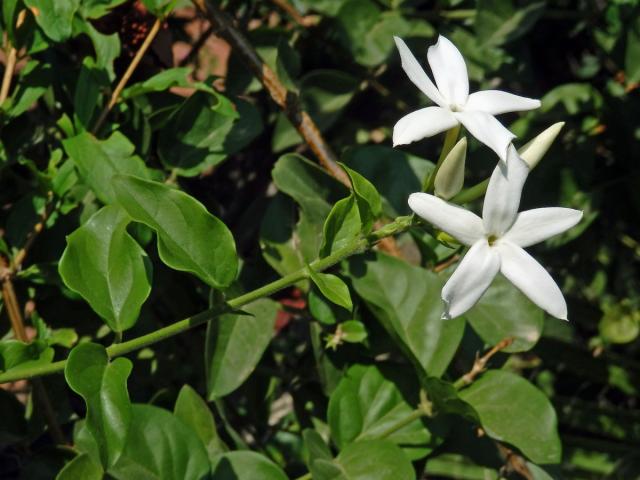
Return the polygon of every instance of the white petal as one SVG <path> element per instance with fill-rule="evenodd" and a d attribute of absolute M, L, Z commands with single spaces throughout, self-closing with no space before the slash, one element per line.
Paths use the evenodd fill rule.
<path fill-rule="evenodd" d="M 469 83 L 467 69 L 464 59 L 458 49 L 446 38 L 440 35 L 436 44 L 430 47 L 427 54 L 430 67 L 431 67 L 438 89 L 444 98 L 451 104 L 455 104 L 461 107 L 465 105 L 469 92 Z"/>
<path fill-rule="evenodd" d="M 483 111 L 492 115 L 510 112 L 525 111 L 539 108 L 542 103 L 538 100 L 520 96 L 498 90 L 486 90 L 473 93 L 468 98 L 465 109 Z"/>
<path fill-rule="evenodd" d="M 454 116 L 449 110 L 439 107 L 434 106 L 421 109 L 408 114 L 400 119 L 395 125 L 393 131 L 393 146 L 408 144 L 426 137 L 432 136 L 443 131 L 450 129 L 459 123 Z"/>
<path fill-rule="evenodd" d="M 542 132 L 522 147 L 518 152 L 523 160 L 528 164 L 530 169 L 533 169 L 539 162 L 549 149 L 565 124 L 565 122 L 558 122 L 549 127 Z"/>
<path fill-rule="evenodd" d="M 527 164 L 519 157 L 513 145 L 510 145 L 506 163 L 498 162 L 490 179 L 485 196 L 483 207 L 483 222 L 486 233 L 499 237 L 508 231 L 515 221 L 519 206 L 522 190 L 529 171 Z"/>
<path fill-rule="evenodd" d="M 573 227 L 581 220 L 583 214 L 581 211 L 567 208 L 555 207 L 549 208 L 542 208 L 525 211 L 518 214 L 515 221 L 503 238 L 521 247 L 525 247 L 536 244 Z"/>
<path fill-rule="evenodd" d="M 481 111 L 471 110 L 467 110 L 454 113 L 459 122 L 463 124 L 468 131 L 481 142 L 488 146 L 499 156 L 501 160 L 505 160 L 508 146 L 515 137 L 512 133 L 501 124 L 496 118 L 489 114 Z"/>
<path fill-rule="evenodd" d="M 442 298 L 445 303 L 444 319 L 454 318 L 463 314 L 475 305 L 490 285 L 500 268 L 500 256 L 496 250 L 490 247 L 485 239 L 481 239 L 472 246 L 443 288 L 442 293 Z"/>
<path fill-rule="evenodd" d="M 408 203 L 411 209 L 419 216 L 455 238 L 463 244 L 469 246 L 475 243 L 479 239 L 484 237 L 484 231 L 481 219 L 473 213 L 459 206 L 447 202 L 430 194 L 422 193 L 414 193 L 409 196 Z"/>
<path fill-rule="evenodd" d="M 439 106 L 446 106 L 447 104 L 438 90 L 405 43 L 401 38 L 394 36 L 395 42 L 401 57 L 401 63 L 402 67 L 409 78 L 423 93 Z"/>
<path fill-rule="evenodd" d="M 565 320 L 567 319 L 567 306 L 561 291 L 549 273 L 532 257 L 520 247 L 508 241 L 502 240 L 497 243 L 496 247 L 500 253 L 501 261 L 500 272 L 534 303 L 554 317 Z"/>

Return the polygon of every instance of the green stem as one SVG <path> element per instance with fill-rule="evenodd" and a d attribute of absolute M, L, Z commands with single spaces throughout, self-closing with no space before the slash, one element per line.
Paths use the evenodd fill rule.
<path fill-rule="evenodd" d="M 194 327 L 205 323 L 223 313 L 229 308 L 237 309 L 260 298 L 271 295 L 308 277 L 309 273 L 306 267 L 265 285 L 228 301 L 226 306 L 209 309 L 144 335 L 124 342 L 111 345 L 106 349 L 108 354 L 111 358 L 132 352 L 184 332 Z M 377 243 L 380 239 L 406 231 L 412 224 L 412 216 L 402 216 L 367 236 L 354 239 L 349 244 L 326 257 L 312 262 L 309 266 L 315 271 L 322 271 L 334 265 L 347 257 L 363 252 Z M 11 370 L 0 375 L 0 384 L 24 379 L 28 379 L 63 371 L 66 364 L 66 359 L 54 363 L 28 368 Z"/>
<path fill-rule="evenodd" d="M 489 183 L 489 179 L 488 178 L 473 186 L 463 190 L 451 199 L 450 201 L 457 204 L 461 204 L 468 203 L 481 197 L 485 194 Z"/>
<path fill-rule="evenodd" d="M 456 142 L 460 131 L 460 124 L 447 131 L 441 153 L 437 163 L 431 174 L 427 177 L 424 185 L 423 186 L 423 192 L 430 193 L 433 189 L 435 183 L 435 179 L 439 169 Z"/>

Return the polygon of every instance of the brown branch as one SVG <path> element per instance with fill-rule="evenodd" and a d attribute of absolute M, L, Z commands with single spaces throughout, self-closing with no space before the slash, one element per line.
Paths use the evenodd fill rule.
<path fill-rule="evenodd" d="M 313 20 L 308 19 L 303 16 L 286 0 L 271 0 L 274 4 L 283 10 L 298 24 L 305 27 L 311 26 L 314 23 Z"/>
<path fill-rule="evenodd" d="M 315 122 L 310 117 L 300 106 L 298 96 L 293 92 L 288 91 L 271 68 L 264 63 L 246 37 L 234 26 L 231 18 L 223 12 L 210 0 L 192 0 L 202 13 L 214 24 L 218 25 L 220 33 L 242 59 L 255 76 L 259 79 L 274 101 L 282 110 L 317 157 L 320 163 L 332 176 L 345 185 L 350 187 L 350 183 L 346 174 L 338 165 L 336 156 L 323 137 Z"/>
<path fill-rule="evenodd" d="M 2 295 L 15 337 L 20 341 L 30 344 L 30 340 L 25 328 L 22 313 L 13 284 L 11 279 L 9 263 L 5 256 L 0 256 L 0 272 L 2 284 Z M 62 445 L 66 443 L 63 433 L 57 421 L 56 416 L 41 379 L 32 379 L 33 392 L 34 396 L 40 405 L 52 437 L 55 443 Z"/>
<path fill-rule="evenodd" d="M 502 350 L 508 347 L 513 343 L 514 339 L 513 337 L 507 337 L 502 340 L 481 357 L 477 357 L 470 371 L 465 374 L 454 382 L 454 387 L 458 389 L 462 388 L 472 383 L 478 375 L 486 370 L 486 365 L 493 356 Z"/>
<path fill-rule="evenodd" d="M 12 45 L 7 34 L 7 39 L 6 52 L 7 58 L 1 87 L 0 88 L 0 106 L 6 100 L 9 94 L 11 82 L 13 76 L 17 58 L 17 49 Z M 19 12 L 16 24 L 16 28 L 20 27 L 25 18 L 26 10 L 23 10 Z"/>
<path fill-rule="evenodd" d="M 94 134 L 99 130 L 108 115 L 117 102 L 122 91 L 145 54 L 159 31 L 164 20 L 157 17 L 147 36 L 135 55 L 113 92 L 107 105 L 101 113 L 92 130 Z"/>

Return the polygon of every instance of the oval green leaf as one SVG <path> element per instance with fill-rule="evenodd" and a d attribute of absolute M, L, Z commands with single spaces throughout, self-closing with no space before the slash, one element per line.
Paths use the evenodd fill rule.
<path fill-rule="evenodd" d="M 212 480 L 242 480 L 246 479 L 275 480 L 288 480 L 288 478 L 282 469 L 266 457 L 255 452 L 247 451 L 236 451 L 223 454 L 212 467 Z"/>
<path fill-rule="evenodd" d="M 59 272 L 67 287 L 81 295 L 114 331 L 121 332 L 133 326 L 137 321 L 141 307 L 151 291 L 151 265 L 145 252 L 125 230 L 131 219 L 120 207 L 114 205 L 104 207 L 93 215 L 87 222 L 67 237 L 67 246 L 59 262 Z"/>
<path fill-rule="evenodd" d="M 118 202 L 134 220 L 144 224 L 156 231 L 158 239 L 158 249 L 161 260 L 171 268 L 192 273 L 214 288 L 225 288 L 234 280 L 238 266 L 235 244 L 232 234 L 221 220 L 210 214 L 202 204 L 188 194 L 171 188 L 163 184 L 129 176 L 120 175 L 113 178 L 113 186 Z"/>
<path fill-rule="evenodd" d="M 332 302 L 350 311 L 354 308 L 348 287 L 344 281 L 335 275 L 316 272 L 315 273 L 311 267 L 307 267 L 311 279 L 325 297 Z"/>

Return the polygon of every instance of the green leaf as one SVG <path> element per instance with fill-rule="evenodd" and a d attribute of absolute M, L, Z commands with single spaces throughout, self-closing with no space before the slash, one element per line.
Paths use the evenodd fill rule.
<path fill-rule="evenodd" d="M 357 78 L 338 70 L 314 70 L 305 75 L 300 82 L 300 104 L 315 122 L 322 133 L 333 125 L 339 118 L 342 112 L 353 97 L 360 83 Z M 272 139 L 272 147 L 274 152 L 280 152 L 302 141 L 301 137 L 285 115 L 282 113 L 278 115 Z"/>
<path fill-rule="evenodd" d="M 474 24 L 479 43 L 484 46 L 497 46 L 514 40 L 520 37 L 530 30 L 540 18 L 544 12 L 546 2 L 538 2 L 530 3 L 523 7 L 516 8 L 511 1 L 499 0 L 478 0 L 477 5 L 477 12 Z"/>
<path fill-rule="evenodd" d="M 80 0 L 66 0 L 62 1 L 56 0 L 24 0 L 25 5 L 29 8 L 34 16 L 37 23 L 42 29 L 47 36 L 56 42 L 61 42 L 69 38 L 72 32 L 72 23 L 73 17 L 80 4 Z"/>
<path fill-rule="evenodd" d="M 327 418 L 331 431 L 331 436 L 338 448 L 342 449 L 347 445 L 356 441 L 375 439 L 412 413 L 419 402 L 417 391 L 411 381 L 410 372 L 384 367 L 359 365 L 355 364 L 347 371 L 330 397 L 327 414 Z M 416 460 L 425 456 L 442 442 L 442 438 L 430 432 L 422 420 L 416 419 L 404 427 L 390 434 L 385 439 L 399 445 L 409 459 Z"/>
<path fill-rule="evenodd" d="M 288 477 L 282 469 L 264 456 L 255 452 L 247 451 L 236 451 L 222 454 L 212 466 L 212 475 L 211 480 L 242 480 L 246 479 L 273 480 L 288 480 Z"/>
<path fill-rule="evenodd" d="M 88 21 L 84 21 L 77 16 L 74 19 L 74 35 L 78 35 L 83 33 L 87 35 L 92 42 L 95 52 L 95 59 L 96 67 L 107 71 L 110 80 L 115 79 L 114 65 L 114 61 L 120 54 L 121 49 L 118 33 L 107 35 L 100 32 Z"/>
<path fill-rule="evenodd" d="M 234 105 L 229 99 L 217 93 L 211 92 L 197 92 L 186 99 L 165 127 L 159 133 L 158 154 L 163 163 L 171 168 L 175 168 L 180 175 L 193 176 L 220 163 L 230 155 L 240 150 L 250 143 L 263 130 L 262 121 L 259 113 L 255 107 L 246 101 L 238 99 Z M 168 80 L 163 78 L 164 83 Z"/>
<path fill-rule="evenodd" d="M 63 469 L 56 475 L 56 480 L 101 480 L 103 477 L 103 470 L 100 465 L 95 463 L 88 454 L 84 453 L 79 455 L 65 465 Z"/>
<path fill-rule="evenodd" d="M 309 276 L 313 282 L 324 296 L 332 302 L 350 311 L 353 309 L 353 305 L 348 287 L 343 280 L 333 274 L 329 274 L 314 272 L 312 268 L 308 267 Z"/>
<path fill-rule="evenodd" d="M 103 203 L 115 203 L 112 178 L 117 174 L 129 174 L 145 178 L 149 175 L 142 159 L 134 155 L 135 146 L 120 132 L 116 131 L 106 140 L 99 140 L 89 133 L 85 132 L 63 141 L 63 147 L 75 165 L 80 175 Z"/>
<path fill-rule="evenodd" d="M 151 288 L 151 264 L 145 252 L 128 233 L 126 229 L 130 219 L 120 207 L 113 205 L 104 207 L 93 215 L 87 222 L 67 237 L 67 246 L 59 262 L 59 273 L 67 287 L 81 295 L 114 331 L 121 332 L 132 327 L 137 321 L 142 305 L 149 295 Z"/>
<path fill-rule="evenodd" d="M 349 177 L 351 182 L 353 192 L 355 195 L 361 220 L 365 233 L 369 233 L 375 220 L 382 214 L 382 207 L 380 195 L 374 186 L 364 177 L 354 170 L 341 163 L 341 167 L 345 170 Z"/>
<path fill-rule="evenodd" d="M 125 447 L 122 455 L 114 467 L 109 470 L 109 474 L 119 480 L 143 479 L 148 480 L 202 480 L 209 477 L 210 467 L 205 447 L 194 431 L 169 412 L 155 406 L 134 404 L 131 409 L 132 419 Z"/>
<path fill-rule="evenodd" d="M 176 86 L 183 87 L 191 87 L 195 85 L 188 78 L 192 71 L 191 67 L 177 67 L 164 70 L 154 75 L 143 82 L 134 84 L 126 88 L 122 93 L 122 98 L 126 99 L 152 92 L 162 92 Z M 211 87 L 206 87 L 206 91 L 215 95 L 215 93 Z M 205 89 L 205 84 L 197 84 L 201 89 Z"/>
<path fill-rule="evenodd" d="M 51 66 L 31 59 L 20 72 L 15 90 L 7 103 L 2 104 L 8 116 L 12 118 L 17 117 L 28 110 L 39 98 L 43 96 L 51 84 L 52 80 L 52 70 Z"/>
<path fill-rule="evenodd" d="M 161 260 L 171 268 L 192 273 L 214 288 L 225 288 L 235 279 L 238 263 L 233 236 L 223 222 L 209 213 L 201 203 L 187 194 L 169 187 L 163 184 L 129 176 L 117 176 L 111 181 L 118 201 L 131 217 L 136 221 L 144 224 L 156 231 L 158 239 L 158 249 Z"/>
<path fill-rule="evenodd" d="M 364 324 L 356 320 L 350 320 L 340 324 L 342 339 L 347 342 L 352 343 L 361 343 L 366 339 L 368 335 Z"/>
<path fill-rule="evenodd" d="M 314 480 L 415 480 L 416 475 L 411 463 L 400 448 L 390 441 L 386 440 L 369 440 L 352 443 L 346 446 L 332 463 L 325 460 L 319 460 L 313 463 Z"/>
<path fill-rule="evenodd" d="M 54 355 L 54 350 L 48 346 L 45 342 L 38 340 L 31 343 L 27 343 L 11 339 L 0 341 L 0 371 L 17 370 L 27 370 L 33 367 L 48 364 L 52 362 Z"/>
<path fill-rule="evenodd" d="M 213 415 L 206 403 L 198 394 L 195 390 L 188 385 L 184 385 L 180 391 L 174 407 L 174 415 L 194 430 L 206 448 L 209 458 L 212 459 L 225 450 L 218 436 Z"/>
<path fill-rule="evenodd" d="M 636 17 L 630 24 L 627 32 L 626 43 L 624 69 L 627 82 L 633 83 L 640 81 L 640 18 Z"/>
<path fill-rule="evenodd" d="M 171 11 L 177 0 L 141 0 L 144 5 L 154 16 L 162 18 L 166 17 Z"/>
<path fill-rule="evenodd" d="M 96 67 L 94 60 L 90 57 L 85 57 L 78 78 L 74 95 L 74 112 L 76 128 L 81 131 L 90 129 L 94 111 L 98 107 L 102 88 L 109 85 L 109 80 L 105 71 Z"/>
<path fill-rule="evenodd" d="M 467 402 L 476 410 L 483 428 L 491 438 L 512 444 L 531 460 L 539 464 L 551 464 L 561 462 L 561 443 L 558 434 L 556 413 L 545 394 L 526 380 L 516 374 L 499 370 L 489 370 L 468 387 L 461 391 L 460 397 Z"/>
<path fill-rule="evenodd" d="M 109 13 L 112 9 L 121 4 L 126 2 L 126 0 L 82 0 L 79 10 L 80 15 L 84 18 L 89 19 L 97 19 Z"/>
<path fill-rule="evenodd" d="M 435 273 L 408 264 L 398 259 L 377 252 L 366 260 L 359 258 L 351 258 L 348 271 L 354 288 L 363 299 L 371 311 L 409 357 L 415 361 L 429 375 L 437 377 L 444 373 L 460 343 L 464 329 L 464 319 L 442 321 L 442 302 L 439 296 L 443 285 L 443 279 Z"/>
<path fill-rule="evenodd" d="M 106 350 L 103 346 L 92 343 L 83 343 L 74 348 L 69 355 L 64 372 L 66 381 L 72 390 L 83 397 L 87 406 L 86 427 L 96 441 L 100 455 L 100 461 L 105 469 L 111 467 L 125 450 L 125 441 L 132 417 L 132 411 L 127 390 L 127 380 L 132 368 L 132 364 L 127 358 L 117 358 L 110 364 Z"/>
<path fill-rule="evenodd" d="M 325 257 L 342 248 L 356 239 L 361 233 L 363 229 L 358 206 L 355 195 L 351 195 L 341 200 L 336 203 L 330 212 L 323 226 L 323 241 L 320 248 L 320 256 Z"/>
<path fill-rule="evenodd" d="M 541 335 L 544 324 L 544 312 L 531 302 L 516 288 L 502 276 L 498 276 L 479 302 L 464 315 L 478 335 L 489 345 L 494 345 L 507 337 L 513 337 L 514 341 L 510 346 L 504 349 L 505 352 L 518 352 L 530 350 L 537 342 Z"/>
<path fill-rule="evenodd" d="M 208 325 L 205 350 L 205 365 L 207 369 L 207 384 L 208 398 L 211 400 L 225 396 L 239 387 L 249 376 L 253 371 L 273 337 L 276 317 L 280 304 L 264 297 L 248 305 L 244 309 L 249 315 L 227 314 L 211 321 Z"/>

